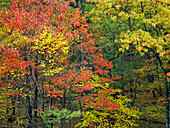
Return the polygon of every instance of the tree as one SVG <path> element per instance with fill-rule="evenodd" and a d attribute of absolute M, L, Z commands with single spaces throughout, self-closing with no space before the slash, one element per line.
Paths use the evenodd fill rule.
<path fill-rule="evenodd" d="M 102 53 L 100 49 L 94 45 L 94 41 L 91 34 L 87 31 L 90 26 L 86 21 L 86 19 L 78 8 L 72 9 L 68 7 L 70 1 L 64 2 L 53 0 L 46 1 L 46 0 L 39 1 L 35 0 L 14 0 L 9 3 L 7 7 L 2 8 L 0 15 L 1 34 L 0 38 L 1 42 L 1 68 L 0 72 L 1 76 L 0 79 L 3 86 L 2 89 L 1 94 L 9 96 L 10 95 L 15 94 L 15 98 L 11 98 L 11 102 L 10 106 L 13 107 L 13 114 L 16 118 L 18 124 L 29 127 L 38 127 L 43 124 L 39 123 L 43 113 L 49 114 L 47 106 L 55 106 L 65 113 L 65 109 L 73 111 L 78 111 L 72 108 L 74 101 L 79 103 L 74 106 L 78 106 L 83 114 L 83 108 L 82 99 L 77 100 L 73 100 L 74 95 L 80 96 L 82 98 L 90 93 L 88 91 L 92 93 L 101 95 L 96 85 L 90 83 L 93 81 L 98 85 L 109 82 L 113 82 L 114 79 L 108 76 L 107 74 L 112 67 L 112 63 L 103 59 Z M 69 114 L 61 117 L 61 127 L 65 127 L 69 116 L 73 117 L 78 115 L 73 113 L 71 116 Z M 20 116 L 16 116 L 14 113 L 17 107 L 19 111 L 23 110 L 15 104 L 18 104 L 27 111 Z M 118 107 L 115 105 L 111 105 L 112 101 L 108 104 L 103 104 L 107 109 L 108 105 L 115 111 Z M 93 80 L 96 73 L 96 77 L 101 76 L 100 80 Z M 47 122 L 52 127 L 57 122 Z M 49 116 L 54 119 L 55 114 Z M 13 123 L 14 119 L 9 119 L 11 123 Z M 12 93 L 6 93 L 9 89 Z M 77 54 L 81 52 L 81 57 Z M 105 89 L 109 91 L 109 87 Z M 26 120 L 29 123 L 25 123 Z"/>
<path fill-rule="evenodd" d="M 166 92 L 165 103 L 168 103 L 166 109 L 167 116 L 166 127 L 168 124 L 169 86 L 168 80 L 169 70 L 167 65 L 169 62 L 168 57 L 169 49 L 168 39 L 169 41 L 169 27 L 168 23 L 169 13 L 168 7 L 169 3 L 158 1 L 156 3 L 151 1 L 127 1 L 123 0 L 109 1 L 91 0 L 86 2 L 82 0 L 70 1 L 48 0 L 12 0 L 9 4 L 5 4 L 0 13 L 0 72 L 1 94 L 0 98 L 3 114 L 5 109 L 8 117 L 8 122 L 15 123 L 22 126 L 31 127 L 55 127 L 59 124 L 62 128 L 75 126 L 80 127 L 133 127 L 137 125 L 135 122 L 140 114 L 139 110 L 135 108 L 135 99 L 139 88 L 142 89 L 142 84 L 148 85 L 149 89 L 155 90 L 153 86 L 156 82 L 154 76 L 156 73 L 144 75 L 145 73 L 155 68 L 155 58 L 161 67 L 157 66 L 158 72 L 161 68 L 164 73 Z M 145 58 L 151 56 L 151 60 L 147 60 L 148 68 L 145 63 Z M 77 119 L 80 122 L 74 125 L 73 118 Z M 23 111 L 22 107 L 25 111 L 19 116 L 15 113 Z M 156 110 L 148 105 L 148 109 Z M 126 90 L 130 90 L 131 94 L 126 93 Z M 128 99 L 129 94 L 133 100 Z M 158 20 L 163 16 L 164 20 Z M 1 120 L 6 119 L 2 115 Z M 151 61 L 153 62 L 153 68 L 151 65 Z M 147 81 L 144 79 L 148 77 Z"/>
<path fill-rule="evenodd" d="M 42 104 L 44 108 L 46 98 L 44 97 L 47 92 L 47 96 L 53 97 L 57 99 L 58 96 L 62 97 L 62 94 L 65 93 L 66 89 L 64 85 L 51 85 L 56 78 L 63 75 L 67 73 L 67 68 L 70 68 L 70 70 L 74 70 L 75 64 L 69 60 L 73 54 L 69 56 L 68 54 L 73 52 L 70 46 L 76 46 L 75 42 L 79 40 L 79 34 L 81 33 L 85 42 L 86 39 L 85 50 L 87 51 L 89 45 L 90 45 L 94 42 L 90 38 L 91 35 L 87 33 L 88 23 L 87 25 L 84 17 L 83 17 L 78 9 L 70 9 L 68 6 L 70 2 L 48 1 L 38 1 L 34 0 L 26 1 L 14 0 L 6 7 L 1 10 L 1 40 L 3 47 L 13 49 L 17 50 L 20 61 L 16 61 L 15 56 L 10 62 L 7 56 L 7 63 L 4 63 L 6 69 L 1 70 L 1 74 L 7 73 L 7 79 L 3 76 L 1 77 L 3 85 L 6 80 L 10 86 L 13 81 L 15 82 L 20 79 L 19 83 L 13 84 L 12 87 L 13 90 L 18 89 L 18 88 L 23 90 L 25 94 L 24 96 L 20 96 L 21 101 L 27 111 L 26 117 L 29 123 L 29 127 L 36 127 L 39 125 L 40 111 L 38 111 Z M 12 77 L 12 75 L 7 72 L 14 72 L 10 64 L 16 64 L 12 62 L 16 62 L 19 69 L 18 69 L 20 74 L 15 76 L 17 78 Z M 3 62 L 6 56 L 4 52 L 1 52 L 2 54 L 1 62 Z M 45 88 L 48 83 L 50 86 L 51 90 Z M 20 72 L 20 68 L 25 71 Z M 92 52 L 93 48 L 88 51 Z M 81 46 L 77 47 L 81 50 Z M 29 62 L 29 64 L 23 64 Z M 22 63 L 24 67 L 21 66 Z M 51 106 L 53 103 L 51 101 Z"/>
<path fill-rule="evenodd" d="M 116 62 L 115 59 L 120 57 L 124 59 L 123 61 L 128 62 L 123 58 L 131 59 L 135 57 L 141 55 L 145 57 L 140 57 L 143 59 L 149 55 L 156 59 L 159 63 L 161 68 L 164 73 L 164 80 L 165 84 L 164 86 L 165 90 L 166 120 L 166 128 L 169 124 L 169 84 L 168 80 L 169 72 L 169 54 L 169 21 L 169 2 L 165 1 L 148 1 L 144 0 L 132 1 L 133 0 L 128 1 L 124 0 L 108 1 L 99 1 L 90 0 L 88 1 L 91 5 L 93 2 L 94 8 L 88 13 L 92 23 L 95 24 L 91 29 L 91 30 L 95 35 L 97 41 L 96 45 L 98 45 L 102 47 L 106 58 L 110 59 L 113 63 Z M 138 69 L 143 69 L 142 66 L 138 66 Z M 150 86 L 154 85 L 152 83 Z M 112 56 L 109 54 L 112 53 Z M 152 88 L 154 87 L 149 87 Z"/>

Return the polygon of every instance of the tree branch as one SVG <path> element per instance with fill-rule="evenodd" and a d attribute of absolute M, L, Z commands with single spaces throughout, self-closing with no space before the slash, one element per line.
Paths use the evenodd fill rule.
<path fill-rule="evenodd" d="M 118 56 L 114 56 L 116 57 L 110 59 L 109 61 L 111 61 L 119 57 L 122 52 L 120 52 L 116 55 Z"/>

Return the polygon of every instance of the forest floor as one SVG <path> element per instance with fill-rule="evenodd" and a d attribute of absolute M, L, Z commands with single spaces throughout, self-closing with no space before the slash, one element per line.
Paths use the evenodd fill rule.
<path fill-rule="evenodd" d="M 165 113 L 164 109 L 160 109 L 160 108 L 156 106 L 160 105 L 160 101 L 159 103 L 158 100 L 159 96 L 153 97 L 153 96 L 152 92 L 141 92 L 137 94 L 136 97 L 134 106 L 135 106 L 140 110 L 138 111 L 142 112 L 141 118 L 136 120 L 136 123 L 139 125 L 135 127 L 138 128 L 164 128 L 165 126 Z M 8 117 L 0 123 L 0 128 L 23 128 L 25 127 L 16 124 L 16 122 L 11 123 L 6 121 Z M 22 113 L 18 113 L 16 109 L 16 116 L 17 116 L 21 117 Z M 28 121 L 28 119 L 22 119 L 23 123 L 27 123 Z M 56 126 L 58 125 L 54 125 L 53 128 L 61 128 Z M 74 126 L 78 120 L 76 121 L 75 119 Z M 40 127 L 37 128 L 45 128 L 40 126 Z M 141 99 L 140 101 L 137 99 Z M 25 108 L 21 108 L 19 109 L 23 109 Z M 24 113 L 24 110 L 23 111 Z"/>
<path fill-rule="evenodd" d="M 135 105 L 143 114 L 141 115 L 141 119 L 137 120 L 136 119 L 136 123 L 138 123 L 138 124 L 137 128 L 164 128 L 165 126 L 165 109 L 160 107 L 157 107 L 162 103 L 158 101 L 159 97 L 157 94 L 154 98 L 152 92 L 142 92 L 136 95 L 137 99 L 135 99 Z M 140 100 L 140 101 L 138 100 L 139 98 Z M 164 94 L 163 95 L 164 97 Z"/>

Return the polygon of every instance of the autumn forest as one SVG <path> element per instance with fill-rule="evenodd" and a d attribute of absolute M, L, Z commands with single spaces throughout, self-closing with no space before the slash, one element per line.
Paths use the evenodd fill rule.
<path fill-rule="evenodd" d="M 170 128 L 170 87 L 169 83 L 170 79 L 170 0 L 1 0 L 0 3 L 0 128 Z"/>

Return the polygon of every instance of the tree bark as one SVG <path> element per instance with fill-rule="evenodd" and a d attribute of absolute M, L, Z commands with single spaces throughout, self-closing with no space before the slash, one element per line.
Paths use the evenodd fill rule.
<path fill-rule="evenodd" d="M 166 106 L 165 110 L 166 118 L 165 125 L 166 123 L 166 128 L 169 128 L 170 122 L 170 111 L 168 110 L 170 110 L 169 106 L 170 102 L 169 98 L 170 96 L 170 91 L 169 93 L 170 89 L 169 83 L 167 79 L 167 74 L 169 71 L 169 70 L 164 68 L 163 63 L 159 55 L 159 53 L 157 53 L 154 49 L 150 48 L 151 51 L 153 52 L 159 63 L 161 68 L 162 68 L 163 71 L 165 76 L 165 98 Z"/>
<path fill-rule="evenodd" d="M 36 69 L 34 73 L 35 73 L 34 76 L 35 74 L 34 87 L 35 87 L 34 94 L 34 120 L 37 125 L 37 110 L 38 106 L 37 108 L 38 104 L 37 106 L 38 102 L 37 104 L 38 100 L 38 84 L 37 86 L 38 81 L 37 83 L 38 77 L 38 73 Z M 38 50 L 37 52 L 35 64 L 36 62 L 36 65 L 34 66 L 38 66 Z M 36 127 L 36 126 L 35 125 L 35 127 Z"/>

